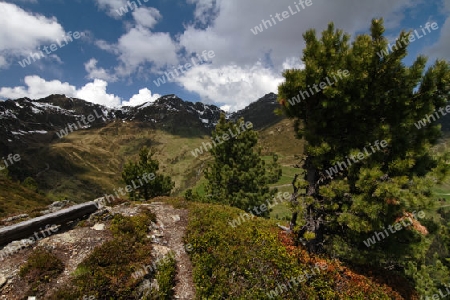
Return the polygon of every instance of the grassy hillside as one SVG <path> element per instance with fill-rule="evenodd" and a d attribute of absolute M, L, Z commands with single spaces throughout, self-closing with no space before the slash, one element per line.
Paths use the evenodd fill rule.
<path fill-rule="evenodd" d="M 146 123 L 117 121 L 107 124 L 105 127 L 74 131 L 64 138 L 55 140 L 51 144 L 43 143 L 27 149 L 17 167 L 27 174 L 23 177 L 30 176 L 36 180 L 46 197 L 20 188 L 15 188 L 13 184 L 1 182 L 0 199 L 4 199 L 0 207 L 0 214 L 7 215 L 27 210 L 58 200 L 69 199 L 75 202 L 85 202 L 102 196 L 106 193 L 113 194 L 114 190 L 124 186 L 121 177 L 121 171 L 126 160 L 137 159 L 138 150 L 143 146 L 156 148 L 156 157 L 160 163 L 160 171 L 171 176 L 176 183 L 172 196 L 183 195 L 185 190 L 191 187 L 203 196 L 205 180 L 202 173 L 211 157 L 207 152 L 196 157 L 190 152 L 210 141 L 210 137 L 199 132 L 191 132 L 190 136 L 174 135 L 166 131 L 152 129 Z M 295 174 L 302 171 L 294 166 L 299 163 L 299 158 L 303 151 L 303 141 L 295 138 L 292 120 L 284 119 L 273 125 L 259 130 L 259 145 L 262 149 L 263 159 L 269 160 L 271 153 L 277 153 L 283 174 L 280 180 L 270 186 L 282 192 L 292 192 L 291 182 Z M 290 212 L 285 203 L 274 208 L 271 217 L 282 220 L 290 216 Z M 450 180 L 435 188 L 438 197 L 450 198 Z M 444 139 L 441 147 L 436 147 L 439 151 L 447 147 L 448 139 Z"/>
<path fill-rule="evenodd" d="M 176 184 L 174 194 L 183 189 L 190 183 L 189 175 L 201 163 L 202 159 L 195 160 L 190 151 L 207 139 L 195 136 L 188 138 L 169 134 L 165 132 L 148 128 L 138 123 L 129 123 L 115 122 L 108 124 L 105 128 L 75 131 L 64 138 L 49 145 L 48 149 L 43 148 L 32 156 L 40 157 L 39 161 L 34 160 L 30 157 L 24 159 L 35 169 L 39 169 L 39 166 L 48 163 L 51 168 L 40 177 L 39 182 L 49 194 L 50 198 L 56 200 L 68 197 L 76 202 L 85 202 L 101 196 L 105 193 L 113 193 L 115 189 L 125 186 L 121 178 L 121 174 L 124 163 L 131 159 L 136 160 L 139 149 L 144 146 L 153 147 L 157 150 L 156 157 L 160 163 L 160 171 L 171 175 Z"/>
<path fill-rule="evenodd" d="M 4 174 L 0 173 L 0 184 L 1 188 L 0 195 L 0 218 L 21 214 L 25 211 L 31 211 L 40 209 L 51 203 L 49 199 L 42 195 L 33 191 L 17 182 L 15 182 L 7 178 Z"/>
<path fill-rule="evenodd" d="M 5 177 L 0 177 L 0 200 L 0 216 L 25 212 L 40 206 L 44 206 L 53 201 L 68 199 L 78 203 L 89 201 L 102 196 L 106 193 L 113 194 L 115 189 L 124 188 L 124 184 L 121 177 L 122 168 L 126 161 L 136 159 L 140 148 L 144 146 L 155 148 L 157 152 L 155 156 L 160 163 L 160 172 L 171 175 L 175 183 L 173 194 L 179 194 L 187 188 L 192 186 L 201 178 L 197 175 L 207 155 L 196 158 L 189 152 L 202 145 L 202 141 L 208 141 L 209 137 L 196 133 L 189 137 L 173 135 L 165 131 L 152 129 L 145 124 L 134 122 L 117 122 L 108 123 L 105 127 L 74 131 L 62 139 L 56 139 L 51 143 L 45 142 L 34 144 L 21 152 L 21 161 L 12 167 L 22 174 L 22 178 L 31 177 L 36 180 L 43 195 L 37 194 L 27 190 L 19 184 L 8 182 Z"/>

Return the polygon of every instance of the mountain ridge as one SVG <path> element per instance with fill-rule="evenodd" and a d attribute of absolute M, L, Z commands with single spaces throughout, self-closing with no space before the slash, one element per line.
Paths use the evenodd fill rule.
<path fill-rule="evenodd" d="M 121 177 L 122 167 L 126 162 L 135 158 L 140 148 L 145 146 L 157 149 L 157 157 L 160 162 L 160 172 L 170 174 L 176 182 L 175 195 L 194 185 L 202 168 L 209 155 L 199 158 L 192 157 L 191 152 L 203 142 L 209 140 L 211 132 L 223 111 L 216 106 L 185 101 L 173 94 L 162 96 L 153 102 L 131 107 L 111 108 L 62 95 L 53 95 L 35 100 L 24 98 L 0 102 L 0 158 L 20 153 L 20 161 L 8 167 L 7 171 L 12 180 L 10 184 L 19 187 L 26 182 L 35 182 L 37 193 L 35 197 L 37 203 L 42 202 L 42 196 L 46 195 L 52 201 L 68 198 L 78 203 L 91 200 L 111 191 L 122 184 Z M 5 191 L 0 197 L 9 203 L 3 209 L 5 216 L 13 212 L 8 208 L 19 207 L 9 200 L 11 194 Z M 263 110 L 269 101 L 273 102 L 274 95 L 260 98 L 253 106 Z M 251 119 L 263 126 L 272 123 L 276 115 L 272 117 L 264 116 L 259 120 Z M 228 118 L 239 117 L 239 114 L 227 114 Z"/>

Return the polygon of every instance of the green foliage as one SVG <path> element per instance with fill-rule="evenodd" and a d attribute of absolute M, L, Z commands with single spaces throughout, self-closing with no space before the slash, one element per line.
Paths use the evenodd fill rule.
<path fill-rule="evenodd" d="M 257 133 L 253 130 L 250 122 L 245 123 L 242 118 L 235 123 L 226 121 L 225 116 L 221 115 L 220 119 L 215 129 L 212 134 L 212 140 L 219 141 L 210 151 L 214 160 L 204 172 L 205 177 L 208 181 L 206 186 L 207 198 L 211 202 L 227 204 L 233 206 L 243 209 L 248 209 L 261 204 L 267 200 L 272 198 L 277 191 L 277 189 L 270 190 L 268 185 L 277 182 L 281 176 L 281 169 L 277 163 L 277 156 L 273 155 L 272 163 L 266 166 L 265 161 L 260 157 L 261 149 L 256 147 L 257 141 Z M 268 216 L 269 211 L 265 211 L 264 216 Z M 222 138 L 227 135 L 229 138 Z"/>
<path fill-rule="evenodd" d="M 169 176 L 165 176 L 157 173 L 159 169 L 159 164 L 157 160 L 153 159 L 154 151 L 149 151 L 146 147 L 142 147 L 139 153 L 139 160 L 135 162 L 130 161 L 125 164 L 122 174 L 122 177 L 125 183 L 133 188 L 129 193 L 130 198 L 134 200 L 142 198 L 145 200 L 159 196 L 168 196 L 173 188 L 174 187 L 174 183 Z M 137 185 L 137 189 L 133 187 Z"/>
<path fill-rule="evenodd" d="M 312 274 L 311 270 L 318 261 L 325 262 L 322 258 L 312 258 L 308 261 L 302 257 L 288 252 L 287 247 L 280 242 L 278 232 L 273 221 L 257 218 L 236 229 L 229 225 L 229 221 L 238 217 L 243 211 L 232 207 L 198 203 L 190 203 L 190 216 L 185 241 L 193 246 L 193 250 L 189 252 L 194 268 L 193 273 L 196 290 L 196 299 L 270 299 L 268 293 L 282 284 L 286 284 L 294 277 L 306 274 Z M 345 272 L 330 261 L 325 261 L 330 266 L 319 271 L 315 269 L 315 274 L 299 284 L 281 292 L 275 299 L 391 299 L 384 288 L 366 278 L 363 284 L 359 285 L 351 279 L 347 286 L 345 276 L 340 276 Z"/>
<path fill-rule="evenodd" d="M 450 272 L 435 255 L 433 260 L 430 264 L 426 265 L 425 264 L 418 266 L 413 262 L 409 262 L 405 273 L 413 279 L 415 283 L 415 287 L 417 291 L 420 295 L 432 297 L 434 294 L 438 294 L 440 289 L 445 290 L 444 284 L 448 284 L 446 279 L 450 278 Z"/>
<path fill-rule="evenodd" d="M 415 281 L 417 291 L 422 295 L 432 297 L 432 295 L 439 293 L 439 290 L 445 291 L 449 282 L 446 279 L 450 278 L 450 225 L 450 212 L 445 208 L 439 208 L 436 215 L 438 217 L 441 223 L 430 228 L 433 229 L 432 236 L 433 241 L 428 250 L 426 259 L 418 263 L 414 262 L 410 262 L 407 267 L 406 272 Z"/>
<path fill-rule="evenodd" d="M 111 225 L 111 230 L 116 237 L 125 236 L 127 237 L 127 239 L 142 243 L 146 240 L 148 228 L 151 224 L 151 222 L 156 222 L 156 215 L 147 209 L 143 209 L 143 213 L 140 214 L 131 218 L 123 216 L 119 214 L 114 216 Z"/>
<path fill-rule="evenodd" d="M 8 168 L 2 168 L 4 169 L 0 169 L 0 177 L 4 178 L 7 179 L 5 178 L 11 179 L 9 175 Z"/>
<path fill-rule="evenodd" d="M 151 257 L 148 255 L 152 249 L 150 245 L 138 243 L 126 236 L 122 236 L 110 241 L 105 242 L 102 246 L 98 247 L 78 266 L 77 273 L 73 283 L 86 294 L 95 291 L 97 298 L 100 297 L 118 299 L 122 297 L 130 297 L 137 294 L 135 291 L 139 283 L 137 280 L 132 277 L 132 272 L 140 267 L 151 263 Z"/>
<path fill-rule="evenodd" d="M 450 68 L 447 62 L 438 60 L 426 70 L 426 57 L 420 56 L 408 67 L 402 63 L 407 54 L 407 46 L 380 56 L 388 44 L 382 20 L 372 20 L 371 34 L 358 35 L 350 45 L 350 35 L 335 29 L 331 22 L 319 40 L 314 30 L 309 30 L 303 35 L 306 45 L 302 59 L 306 67 L 301 70 L 286 70 L 283 74 L 286 81 L 279 86 L 279 100 L 286 115 L 296 120 L 295 128 L 298 136 L 306 140 L 303 167 L 306 175 L 298 180 L 298 186 L 306 186 L 306 191 L 300 194 L 295 210 L 302 217 L 297 226 L 300 238 L 306 230 L 316 232 L 316 238 L 305 242 L 311 252 L 321 251 L 323 241 L 327 250 L 337 252 L 347 259 L 356 262 L 385 266 L 395 261 L 399 268 L 406 268 L 409 262 L 422 264 L 431 243 L 429 237 L 412 230 L 401 230 L 368 248 L 361 242 L 377 232 L 381 232 L 407 212 L 426 210 L 433 207 L 432 189 L 435 183 L 443 180 L 449 173 L 448 165 L 431 154 L 430 147 L 436 143 L 441 134 L 437 121 L 419 129 L 414 124 L 447 103 L 450 90 Z M 386 140 L 388 145 L 355 162 L 350 163 L 331 179 L 328 172 L 337 162 L 345 161 L 375 142 Z M 313 85 L 323 82 L 328 78 L 334 83 L 293 105 L 288 100 L 298 95 L 300 91 L 309 91 Z M 408 33 L 402 32 L 398 39 L 407 38 Z M 349 70 L 349 76 L 340 76 L 343 70 Z M 419 220 L 432 226 L 430 220 Z"/>
<path fill-rule="evenodd" d="M 31 177 L 27 177 L 22 183 L 22 185 L 31 190 L 35 192 L 38 192 L 38 185 L 36 181 Z"/>
<path fill-rule="evenodd" d="M 45 282 L 49 282 L 58 275 L 64 270 L 64 265 L 60 259 L 52 253 L 42 248 L 37 248 L 29 257 L 27 261 L 20 269 L 19 275 L 22 277 L 26 277 L 29 282 L 37 282 L 41 281 Z"/>
<path fill-rule="evenodd" d="M 168 256 L 163 263 L 159 264 L 155 277 L 158 283 L 158 290 L 152 290 L 150 295 L 144 297 L 143 300 L 168 300 L 173 299 L 175 283 L 176 269 L 176 261 L 173 253 L 168 253 L 167 256 Z"/>
<path fill-rule="evenodd" d="M 26 295 L 41 295 L 45 293 L 46 285 L 56 279 L 58 275 L 64 271 L 64 264 L 55 254 L 43 248 L 36 248 L 28 258 L 27 262 L 20 267 L 19 275 L 26 280 L 30 285 Z"/>
<path fill-rule="evenodd" d="M 274 153 L 271 154 L 272 158 L 272 161 L 266 166 L 266 170 L 268 178 L 268 182 L 271 183 L 275 183 L 279 181 L 279 180 L 282 176 L 282 169 L 278 162 L 278 155 Z"/>
<path fill-rule="evenodd" d="M 186 190 L 186 191 L 184 196 L 187 201 L 189 201 L 202 202 L 202 198 L 197 191 L 194 191 L 191 189 Z"/>

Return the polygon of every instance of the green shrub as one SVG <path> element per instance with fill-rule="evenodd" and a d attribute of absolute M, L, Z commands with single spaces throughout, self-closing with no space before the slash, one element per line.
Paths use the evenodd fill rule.
<path fill-rule="evenodd" d="M 130 186 L 142 176 L 142 180 L 140 179 L 140 185 L 138 188 L 134 189 L 129 192 L 130 199 L 135 200 L 141 199 L 146 200 L 159 196 L 169 196 L 175 185 L 170 176 L 165 176 L 156 172 L 159 170 L 159 162 L 153 157 L 155 153 L 154 149 L 150 150 L 144 146 L 139 153 L 139 159 L 137 162 L 129 161 L 125 164 L 122 173 L 122 178 L 125 183 Z M 144 177 L 145 175 L 149 177 Z"/>
<path fill-rule="evenodd" d="M 194 191 L 191 189 L 187 189 L 185 193 L 184 198 L 187 200 L 185 201 L 194 202 L 206 202 L 206 199 L 199 195 L 198 191 Z"/>
<path fill-rule="evenodd" d="M 46 285 L 56 278 L 64 269 L 64 263 L 56 256 L 54 254 L 43 248 L 36 248 L 31 254 L 25 264 L 20 267 L 19 276 L 25 279 L 29 285 L 26 295 L 30 296 L 32 295 L 40 297 L 44 294 L 47 289 Z"/>
<path fill-rule="evenodd" d="M 112 221 L 111 230 L 116 237 L 123 235 L 127 236 L 129 239 L 133 239 L 139 242 L 143 242 L 147 237 L 148 226 L 150 226 L 152 222 L 156 222 L 156 215 L 146 208 L 141 208 L 141 214 L 138 215 L 131 218 L 120 215 L 115 215 Z"/>
<path fill-rule="evenodd" d="M 94 249 L 92 253 L 82 262 L 78 266 L 76 270 L 73 274 L 74 278 L 71 286 L 64 287 L 55 293 L 52 299 L 75 299 L 75 297 L 82 295 L 90 295 L 94 296 L 98 299 L 139 299 L 137 289 L 142 279 L 136 279 L 131 275 L 138 270 L 144 265 L 150 265 L 152 261 L 151 255 L 152 247 L 146 236 L 150 223 L 156 220 L 154 214 L 147 209 L 143 209 L 139 215 L 131 217 L 127 217 L 120 215 L 114 216 L 111 227 L 114 236 L 114 240 L 108 241 Z"/>
<path fill-rule="evenodd" d="M 155 277 L 158 283 L 159 289 L 151 291 L 150 295 L 144 297 L 144 300 L 156 299 L 161 300 L 168 300 L 173 299 L 175 283 L 176 269 L 176 261 L 174 257 L 174 253 L 168 253 L 166 261 L 158 265 L 157 271 Z"/>
<path fill-rule="evenodd" d="M 297 247 L 288 247 L 280 242 L 278 229 L 275 221 L 258 218 L 247 220 L 235 229 L 228 223 L 242 214 L 242 210 L 226 206 L 195 203 L 190 203 L 190 215 L 186 238 L 186 243 L 193 245 L 193 250 L 189 252 L 194 267 L 193 278 L 196 289 L 197 299 L 272 299 L 267 295 L 282 284 L 287 284 L 291 279 L 306 274 L 311 274 L 314 267 L 314 275 L 297 285 L 291 284 L 290 288 L 279 293 L 274 299 L 391 299 L 384 290 L 367 278 L 362 278 L 363 284 L 359 285 L 348 280 L 344 288 L 340 288 L 343 270 L 324 258 L 302 256 L 303 252 Z M 325 262 L 332 267 L 318 271 L 314 266 L 317 261 Z M 348 294 L 345 290 L 348 286 L 352 288 Z"/>
<path fill-rule="evenodd" d="M 38 185 L 36 181 L 31 177 L 27 177 L 22 183 L 22 185 L 31 190 L 35 192 L 38 192 Z"/>
<path fill-rule="evenodd" d="M 45 282 L 49 282 L 54 278 L 58 276 L 64 269 L 64 265 L 62 261 L 52 253 L 42 248 L 37 248 L 29 257 L 26 263 L 20 268 L 19 275 L 25 278 L 30 282 L 37 282 L 41 281 Z"/>

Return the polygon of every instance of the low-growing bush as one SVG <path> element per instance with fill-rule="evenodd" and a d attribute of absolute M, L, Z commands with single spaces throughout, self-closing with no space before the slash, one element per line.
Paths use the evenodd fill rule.
<path fill-rule="evenodd" d="M 19 275 L 24 278 L 25 278 L 30 282 L 37 282 L 41 281 L 46 282 L 50 282 L 54 278 L 60 274 L 64 269 L 64 264 L 59 258 L 49 251 L 43 248 L 36 248 L 33 252 L 29 257 L 27 261 L 20 269 Z"/>
<path fill-rule="evenodd" d="M 78 266 L 76 270 L 73 274 L 74 278 L 71 285 L 64 287 L 53 294 L 51 299 L 75 299 L 81 295 L 91 295 L 96 297 L 96 299 L 139 299 L 139 292 L 137 291 L 142 279 L 133 278 L 132 274 L 144 265 L 150 265 L 152 261 L 151 253 L 152 249 L 151 243 L 146 236 L 148 228 L 152 221 L 156 221 L 156 216 L 145 207 L 138 216 L 128 217 L 120 215 L 115 215 L 112 221 L 111 229 L 115 239 L 106 242 L 100 246 L 94 249 L 92 253 L 83 261 Z"/>
<path fill-rule="evenodd" d="M 146 239 L 148 228 L 152 222 L 156 222 L 156 215 L 147 208 L 141 208 L 141 213 L 138 215 L 131 218 L 120 215 L 115 215 L 112 221 L 111 230 L 115 236 L 119 236 L 124 235 L 130 239 L 134 239 L 138 242 L 142 242 Z"/>
<path fill-rule="evenodd" d="M 43 248 L 36 248 L 30 255 L 26 263 L 22 265 L 19 272 L 19 276 L 25 279 L 29 285 L 28 291 L 26 293 L 28 296 L 33 295 L 42 296 L 46 290 L 46 285 L 56 278 L 64 269 L 64 264 L 58 257 L 51 252 Z"/>
<path fill-rule="evenodd" d="M 188 228 L 185 242 L 193 245 L 193 250 L 189 252 L 194 268 L 193 273 L 197 299 L 382 299 L 402 299 L 393 297 L 387 294 L 388 289 L 377 284 L 367 277 L 359 276 L 329 259 L 312 256 L 300 248 L 288 243 L 283 239 L 290 240 L 277 227 L 275 221 L 258 218 L 248 220 L 235 228 L 228 223 L 242 214 L 242 210 L 226 206 L 195 203 L 191 203 Z M 290 280 L 294 278 L 301 278 L 301 282 L 295 284 Z"/>
<path fill-rule="evenodd" d="M 175 283 L 176 269 L 176 261 L 174 258 L 174 254 L 167 254 L 168 256 L 167 261 L 159 265 L 156 273 L 155 278 L 158 284 L 158 289 L 153 289 L 150 294 L 145 296 L 142 300 L 168 300 L 173 299 Z"/>

